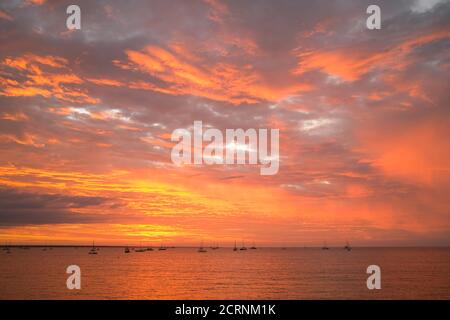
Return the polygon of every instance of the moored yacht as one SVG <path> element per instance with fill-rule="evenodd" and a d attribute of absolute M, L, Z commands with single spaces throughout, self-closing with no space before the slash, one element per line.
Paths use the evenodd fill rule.
<path fill-rule="evenodd" d="M 352 249 L 348 241 L 347 241 L 345 246 L 344 249 L 348 251 L 351 251 Z"/>
<path fill-rule="evenodd" d="M 142 243 L 141 241 L 139 248 L 134 250 L 136 251 L 134 252 L 145 252 L 148 250 L 146 248 L 142 247 Z"/>
<path fill-rule="evenodd" d="M 329 250 L 329 247 L 327 246 L 327 242 L 325 242 L 323 248 L 322 246 L 322 250 Z"/>
<path fill-rule="evenodd" d="M 198 252 L 204 253 L 208 251 L 203 247 L 203 243 L 202 241 L 200 248 L 199 246 Z"/>
<path fill-rule="evenodd" d="M 95 255 L 98 254 L 97 249 L 95 247 L 94 240 L 93 242 L 92 247 L 88 254 L 94 255 L 95 253 Z"/>

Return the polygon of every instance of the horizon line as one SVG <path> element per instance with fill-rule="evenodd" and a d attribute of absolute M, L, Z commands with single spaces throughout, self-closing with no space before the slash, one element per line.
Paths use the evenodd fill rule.
<path fill-rule="evenodd" d="M 161 247 L 166 248 L 198 248 L 198 246 L 184 245 L 153 246 L 151 245 L 129 245 L 126 244 L 122 245 L 95 245 L 95 247 L 106 248 L 122 248 L 126 247 L 135 248 L 157 248 Z M 450 245 L 401 245 L 403 246 L 396 245 L 372 246 L 368 245 L 360 246 L 356 246 L 352 245 L 351 248 L 450 248 Z M 0 246 L 1 248 L 8 247 L 13 247 L 17 248 L 28 247 L 78 247 L 82 248 L 87 247 L 87 248 L 92 247 L 92 245 L 82 244 L 83 245 L 54 244 L 50 245 L 44 244 L 17 244 L 11 245 L 5 244 Z M 277 248 L 281 249 L 294 248 L 316 248 L 320 249 L 324 246 L 256 246 L 256 248 Z M 343 248 L 346 246 L 339 246 L 326 246 L 329 248 Z M 219 246 L 219 248 L 234 248 L 234 246 Z M 210 248 L 210 246 L 205 246 L 205 248 Z"/>

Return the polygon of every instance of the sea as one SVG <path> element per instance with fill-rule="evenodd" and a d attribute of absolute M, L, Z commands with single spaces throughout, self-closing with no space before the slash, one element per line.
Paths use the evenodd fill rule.
<path fill-rule="evenodd" d="M 163 251 L 156 248 L 152 251 L 125 253 L 122 247 L 100 247 L 95 255 L 88 254 L 90 247 L 60 247 L 46 248 L 32 247 L 28 249 L 12 247 L 9 254 L 4 250 L 0 250 L 0 299 L 184 299 L 208 300 L 213 299 L 348 299 L 450 299 L 450 248 L 370 248 L 356 247 L 349 251 L 339 248 L 324 250 L 320 248 L 261 248 L 235 251 L 225 247 L 201 253 L 195 248 L 169 248 Z M 369 290 L 367 286 L 367 268 L 372 265 L 379 266 L 381 288 Z M 68 289 L 66 282 L 71 274 L 65 273 L 71 264 L 80 267 L 80 289 Z"/>

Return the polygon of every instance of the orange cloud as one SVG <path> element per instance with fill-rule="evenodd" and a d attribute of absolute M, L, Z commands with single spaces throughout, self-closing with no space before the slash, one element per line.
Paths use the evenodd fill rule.
<path fill-rule="evenodd" d="M 11 16 L 7 13 L 4 11 L 0 10 L 0 19 L 4 19 L 7 20 L 12 21 L 14 20 L 12 16 Z"/>
<path fill-rule="evenodd" d="M 8 134 L 0 134 L 0 141 L 12 141 L 22 145 L 28 145 L 33 146 L 39 148 L 43 148 L 44 144 L 36 142 L 37 138 L 36 136 L 29 134 L 25 134 L 21 137 L 18 137 L 14 135 Z"/>
<path fill-rule="evenodd" d="M 0 119 L 14 121 L 19 121 L 28 120 L 28 116 L 22 112 L 13 112 L 15 113 L 3 112 L 5 113 L 0 113 Z"/>
<path fill-rule="evenodd" d="M 448 139 L 442 138 L 450 135 L 448 127 L 444 120 L 435 119 L 430 119 L 420 122 L 387 130 L 392 133 L 388 136 L 378 128 L 365 127 L 363 131 L 358 132 L 358 136 L 361 140 L 362 144 L 362 150 L 368 155 L 370 160 L 387 175 L 403 179 L 410 182 L 435 186 L 439 185 L 443 181 L 450 175 L 450 146 Z"/>
<path fill-rule="evenodd" d="M 45 4 L 47 0 L 25 0 L 25 5 L 41 5 Z"/>
<path fill-rule="evenodd" d="M 86 79 L 89 81 L 95 84 L 100 85 L 112 86 L 116 87 L 123 86 L 123 85 L 124 84 L 119 81 L 112 79 Z"/>
<path fill-rule="evenodd" d="M 126 69 L 137 69 L 158 78 L 165 83 L 161 86 L 142 82 L 131 84 L 130 88 L 143 88 L 176 95 L 187 94 L 206 97 L 214 100 L 225 101 L 235 104 L 246 103 L 252 103 L 264 100 L 275 101 L 290 93 L 311 90 L 311 85 L 299 83 L 281 89 L 270 86 L 254 69 L 251 65 L 240 67 L 225 63 L 219 63 L 211 65 L 202 65 L 188 59 L 176 55 L 164 49 L 154 46 L 148 46 L 142 51 L 127 50 L 126 54 L 131 64 L 114 63 L 119 66 Z"/>
<path fill-rule="evenodd" d="M 5 74 L 9 74 L 7 69 L 13 69 L 25 78 L 23 80 L 19 80 L 7 78 L 0 86 L 0 95 L 13 97 L 18 96 L 32 96 L 55 97 L 64 101 L 75 102 L 97 103 L 99 100 L 91 97 L 81 87 L 75 88 L 68 88 L 66 84 L 76 85 L 80 85 L 85 82 L 79 77 L 71 72 L 69 66 L 68 61 L 64 58 L 52 56 L 40 56 L 32 54 L 26 54 L 21 56 L 13 58 L 9 57 L 5 58 L 0 64 Z"/>
<path fill-rule="evenodd" d="M 313 70 L 321 70 L 330 75 L 338 76 L 347 81 L 353 81 L 358 79 L 363 75 L 373 69 L 378 68 L 398 70 L 402 70 L 415 61 L 408 56 L 415 48 L 434 41 L 448 38 L 450 35 L 450 31 L 442 30 L 404 41 L 404 42 L 382 51 L 383 52 L 363 50 L 358 50 L 346 48 L 328 51 L 314 50 L 296 53 L 299 59 L 298 67 L 294 70 L 294 74 L 302 74 L 305 72 Z"/>

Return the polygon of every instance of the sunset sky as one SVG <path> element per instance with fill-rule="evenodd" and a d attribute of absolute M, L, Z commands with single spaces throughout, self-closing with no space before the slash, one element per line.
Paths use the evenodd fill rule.
<path fill-rule="evenodd" d="M 223 246 L 244 240 L 247 244 L 299 246 L 344 245 L 346 240 L 355 245 L 450 245 L 450 2 L 437 0 L 373 1 L 225 1 L 221 0 L 189 1 L 95 1 L 3 0 L 0 9 L 0 243 L 89 244 L 93 239 L 99 244 L 199 245 L 217 242 Z M 174 165 L 170 159 L 172 130 L 191 127 L 196 119 L 213 128 L 276 128 L 280 130 L 280 167 L 277 175 L 261 176 L 258 165 Z M 66 29 L 66 7 L 72 3 L 81 6 L 81 30 Z M 366 29 L 367 5 L 379 4 L 382 16 L 382 30 Z"/>

